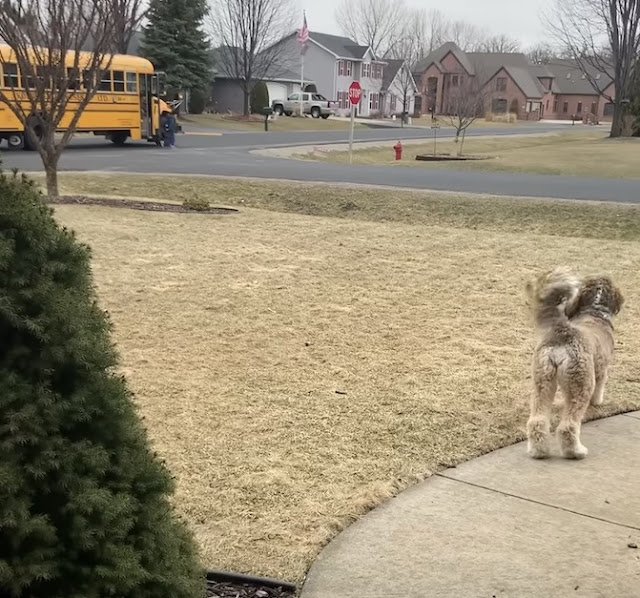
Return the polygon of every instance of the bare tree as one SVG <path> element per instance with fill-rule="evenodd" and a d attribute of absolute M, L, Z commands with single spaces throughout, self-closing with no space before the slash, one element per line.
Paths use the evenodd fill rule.
<path fill-rule="evenodd" d="M 288 58 L 285 52 L 284 44 L 279 43 L 286 34 L 290 33 L 295 17 L 291 0 L 211 0 L 210 23 L 211 35 L 217 47 L 214 66 L 227 77 L 238 81 L 244 96 L 244 116 L 250 115 L 250 95 L 255 83 L 274 75 L 274 71 L 284 66 L 280 61 Z"/>
<path fill-rule="evenodd" d="M 585 76 L 597 92 L 614 105 L 613 120 L 610 134 L 613 138 L 621 136 L 624 131 L 624 119 L 625 107 L 629 103 L 634 79 L 634 70 L 637 64 L 640 47 L 640 0 L 556 0 L 555 11 L 547 20 L 559 41 L 575 60 Z M 608 77 L 598 77 L 601 73 L 613 78 L 615 90 L 614 95 L 608 93 L 603 86 L 603 81 L 608 81 Z"/>
<path fill-rule="evenodd" d="M 561 58 L 560 53 L 552 45 L 545 43 L 539 43 L 529 48 L 526 53 L 529 60 L 532 64 L 541 65 L 549 64 L 560 58 Z"/>
<path fill-rule="evenodd" d="M 449 24 L 445 16 L 439 11 L 435 9 L 430 11 L 427 16 L 428 29 L 428 33 L 426 37 L 427 42 L 425 46 L 426 51 L 425 56 L 432 52 L 447 41 L 449 36 Z"/>
<path fill-rule="evenodd" d="M 354 40 L 359 44 L 369 46 L 376 56 L 384 56 L 395 45 L 402 34 L 407 16 L 404 0 L 343 0 L 336 11 L 335 18 L 343 34 Z"/>
<path fill-rule="evenodd" d="M 487 36 L 485 31 L 472 24 L 462 21 L 454 21 L 449 23 L 446 29 L 447 33 L 447 41 L 452 41 L 461 49 L 466 52 L 481 51 L 482 44 Z"/>
<path fill-rule="evenodd" d="M 113 51 L 122 54 L 127 54 L 134 35 L 139 29 L 147 11 L 145 5 L 144 0 L 113 0 L 113 11 L 115 30 L 115 38 Z"/>
<path fill-rule="evenodd" d="M 80 116 L 97 91 L 103 70 L 109 70 L 111 59 L 110 52 L 114 42 L 114 6 L 111 0 L 0 0 L 0 35 L 11 48 L 12 53 L 5 65 L 5 84 L 9 78 L 11 88 L 0 89 L 0 103 L 5 103 L 25 127 L 25 143 L 38 150 L 45 170 L 48 195 L 58 197 L 57 166 L 63 150 L 73 136 Z M 71 115 L 65 126 L 61 138 L 57 140 L 55 135 L 64 117 Z M 91 45 L 94 51 L 81 53 L 81 48 Z"/>
<path fill-rule="evenodd" d="M 479 43 L 478 51 L 492 53 L 514 53 L 520 51 L 520 43 L 515 39 L 503 34 L 498 34 L 496 35 L 492 35 Z"/>
<path fill-rule="evenodd" d="M 460 77 L 457 88 L 450 88 L 447 98 L 448 105 L 449 121 L 456 131 L 455 142 L 459 144 L 457 154 L 461 157 L 467 129 L 479 118 L 483 116 L 488 96 L 487 86 L 482 84 L 481 78 L 478 74 L 474 76 Z"/>

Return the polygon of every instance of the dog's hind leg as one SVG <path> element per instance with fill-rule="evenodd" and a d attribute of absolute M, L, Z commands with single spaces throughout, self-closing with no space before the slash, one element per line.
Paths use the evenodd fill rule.
<path fill-rule="evenodd" d="M 595 406 L 601 405 L 604 401 L 604 391 L 607 380 L 607 375 L 606 371 L 601 373 L 599 377 L 596 377 L 595 384 L 595 389 L 593 395 L 591 399 L 591 404 Z"/>
<path fill-rule="evenodd" d="M 567 375 L 563 376 L 560 381 L 565 400 L 565 405 L 561 421 L 557 429 L 557 433 L 563 456 L 569 459 L 583 459 L 588 453 L 588 449 L 580 442 L 580 435 L 582 419 L 594 395 L 596 385 L 592 365 L 580 364 L 584 367 L 577 367 Z"/>
<path fill-rule="evenodd" d="M 557 389 L 556 370 L 552 363 L 541 363 L 537 360 L 533 373 L 534 387 L 531 402 L 531 413 L 527 423 L 528 453 L 533 458 L 540 459 L 548 457 L 550 448 L 549 444 L 550 438 L 550 419 L 553 401 Z"/>

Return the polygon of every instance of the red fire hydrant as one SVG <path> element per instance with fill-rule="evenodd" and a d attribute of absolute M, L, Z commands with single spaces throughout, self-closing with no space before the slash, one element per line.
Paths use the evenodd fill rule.
<path fill-rule="evenodd" d="M 399 140 L 393 147 L 395 151 L 395 160 L 397 161 L 402 159 L 402 152 L 403 148 L 402 144 Z"/>

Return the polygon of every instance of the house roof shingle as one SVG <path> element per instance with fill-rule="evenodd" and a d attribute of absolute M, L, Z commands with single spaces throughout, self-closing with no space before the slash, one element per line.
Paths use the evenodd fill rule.
<path fill-rule="evenodd" d="M 452 53 L 469 74 L 477 76 L 483 85 L 503 68 L 528 98 L 541 99 L 546 91 L 538 79 L 541 76 L 552 77 L 553 75 L 545 68 L 541 68 L 531 64 L 523 53 L 494 53 L 474 52 L 464 53 L 455 43 L 449 42 L 443 45 L 417 64 L 413 71 L 417 73 L 423 72 L 433 63 L 442 68 L 441 62 L 448 53 Z"/>
<path fill-rule="evenodd" d="M 359 60 L 363 59 L 369 47 L 365 46 L 361 46 L 354 44 L 353 40 L 345 37 L 316 32 L 309 32 L 310 39 L 311 39 L 331 52 L 341 58 L 349 58 Z"/>
<path fill-rule="evenodd" d="M 228 58 L 233 56 L 234 53 L 241 53 L 242 49 L 230 46 L 221 46 L 214 49 L 210 52 L 211 61 L 213 66 L 213 77 L 219 79 L 233 79 L 237 70 L 232 66 L 225 68 L 225 63 Z M 295 82 L 300 82 L 300 73 L 292 70 L 276 62 L 269 63 L 269 69 L 263 69 L 268 71 L 268 75 L 265 79 L 266 81 Z M 314 83 L 313 79 L 306 77 L 305 83 Z"/>
<path fill-rule="evenodd" d="M 574 61 L 570 60 L 563 60 L 546 65 L 547 69 L 554 75 L 553 89 L 556 93 L 568 95 L 593 95 L 597 92 L 578 64 Z M 590 75 L 597 80 L 600 90 L 603 91 L 613 82 L 612 76 L 608 74 L 597 72 L 596 69 L 589 69 Z"/>
<path fill-rule="evenodd" d="M 385 90 L 389 88 L 395 78 L 405 62 L 404 60 L 400 59 L 387 59 L 383 71 L 382 89 Z"/>
<path fill-rule="evenodd" d="M 417 73 L 425 71 L 433 62 L 438 66 L 438 68 L 442 69 L 441 61 L 445 58 L 447 54 L 452 53 L 454 56 L 467 72 L 472 75 L 475 74 L 473 65 L 469 60 L 466 54 L 453 42 L 447 42 L 432 52 L 426 57 L 420 61 L 414 66 L 413 71 Z"/>

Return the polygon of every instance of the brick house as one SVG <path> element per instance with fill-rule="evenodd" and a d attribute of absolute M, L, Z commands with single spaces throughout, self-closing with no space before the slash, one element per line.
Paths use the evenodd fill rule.
<path fill-rule="evenodd" d="M 595 72 L 589 73 L 602 93 L 596 91 L 587 76 L 574 61 L 564 60 L 549 64 L 544 67 L 551 76 L 549 83 L 551 92 L 545 101 L 545 118 L 556 119 L 571 119 L 573 115 L 578 119 L 586 122 L 590 115 L 594 115 L 597 122 L 610 121 L 613 113 L 613 104 L 607 98 L 615 97 L 614 85 L 612 77 L 604 73 Z"/>
<path fill-rule="evenodd" d="M 574 114 L 577 119 L 586 119 L 592 111 L 598 121 L 610 119 L 610 110 L 601 94 L 595 91 L 586 77 L 573 61 L 563 61 L 545 66 L 531 64 L 525 55 L 520 53 L 491 53 L 463 52 L 455 43 L 447 42 L 413 67 L 414 75 L 419 90 L 416 100 L 416 112 L 433 112 L 444 115 L 452 112 L 449 98 L 453 90 L 461 86 L 470 78 L 475 78 L 484 96 L 485 111 L 498 114 L 512 112 L 521 120 L 558 119 L 571 119 Z M 612 84 L 609 77 L 600 88 L 612 93 Z"/>

